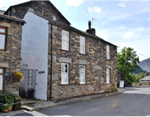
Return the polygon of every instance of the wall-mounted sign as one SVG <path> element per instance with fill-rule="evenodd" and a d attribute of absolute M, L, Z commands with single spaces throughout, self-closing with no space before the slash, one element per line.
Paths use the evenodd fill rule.
<path fill-rule="evenodd" d="M 46 72 L 45 71 L 40 71 L 37 73 L 41 74 Z"/>

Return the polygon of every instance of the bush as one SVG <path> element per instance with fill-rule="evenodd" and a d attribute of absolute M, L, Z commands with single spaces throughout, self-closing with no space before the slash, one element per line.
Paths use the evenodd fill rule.
<path fill-rule="evenodd" d="M 144 73 L 141 73 L 137 74 L 132 74 L 132 77 L 134 77 L 134 82 L 132 83 L 138 83 L 140 80 L 141 79 L 145 77 L 147 75 Z"/>

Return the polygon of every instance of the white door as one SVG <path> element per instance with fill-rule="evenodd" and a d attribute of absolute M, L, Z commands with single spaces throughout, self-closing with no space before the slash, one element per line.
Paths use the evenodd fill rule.
<path fill-rule="evenodd" d="M 3 78 L 4 72 L 2 68 L 0 68 L 0 93 L 3 89 Z"/>

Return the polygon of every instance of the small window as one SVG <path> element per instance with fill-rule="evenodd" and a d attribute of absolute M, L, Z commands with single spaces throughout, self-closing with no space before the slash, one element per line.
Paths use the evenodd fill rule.
<path fill-rule="evenodd" d="M 85 54 L 85 37 L 80 36 L 80 53 Z"/>
<path fill-rule="evenodd" d="M 107 68 L 106 74 L 107 72 L 106 77 L 106 83 L 109 84 L 110 84 L 110 77 L 111 71 L 110 73 L 110 68 Z"/>
<path fill-rule="evenodd" d="M 53 20 L 56 21 L 56 17 L 57 16 L 53 15 Z"/>
<path fill-rule="evenodd" d="M 85 84 L 85 66 L 84 65 L 80 65 L 80 84 Z"/>
<path fill-rule="evenodd" d="M 67 31 L 62 30 L 62 49 L 65 50 L 69 50 L 69 32 Z"/>
<path fill-rule="evenodd" d="M 69 64 L 67 63 L 61 63 L 61 84 L 68 84 L 69 74 Z"/>
<path fill-rule="evenodd" d="M 4 69 L 2 68 L 0 68 L 0 93 L 3 89 L 3 81 Z"/>
<path fill-rule="evenodd" d="M 0 27 L 0 50 L 5 50 L 6 36 L 6 28 L 2 27 Z"/>
<path fill-rule="evenodd" d="M 107 59 L 110 59 L 110 49 L 109 45 L 106 45 L 106 53 Z"/>

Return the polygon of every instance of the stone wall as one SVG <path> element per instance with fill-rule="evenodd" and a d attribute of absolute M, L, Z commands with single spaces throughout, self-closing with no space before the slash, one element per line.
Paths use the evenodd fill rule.
<path fill-rule="evenodd" d="M 69 25 L 68 24 L 64 18 L 62 18 L 62 17 L 49 2 L 50 1 L 32 1 L 25 4 L 21 4 L 23 5 L 13 7 L 12 10 L 11 15 L 19 18 L 23 19 L 25 15 L 28 11 L 29 9 L 32 13 L 33 12 L 37 15 L 49 21 L 53 19 L 53 15 L 57 16 L 56 17 L 56 20 L 60 23 L 65 25 Z"/>
<path fill-rule="evenodd" d="M 70 33 L 70 50 L 68 51 L 61 50 L 61 45 L 62 31 L 65 27 L 63 28 L 56 26 L 53 25 L 52 35 L 53 37 L 53 55 L 52 82 L 52 100 L 58 100 L 68 98 L 85 95 L 100 93 L 104 92 L 113 84 L 117 82 L 117 47 L 112 45 L 108 45 L 110 46 L 111 59 L 110 60 L 106 60 L 106 43 L 96 39 L 94 39 L 88 36 L 84 36 L 86 39 L 86 54 L 84 55 L 79 53 L 80 45 L 79 43 L 80 35 L 83 36 L 83 35 L 68 29 Z M 61 62 L 65 61 L 64 62 L 69 62 L 70 67 L 69 80 L 69 84 L 67 85 L 61 85 Z M 86 84 L 82 85 L 80 84 L 79 79 L 79 67 L 80 63 L 85 64 L 86 66 Z M 110 85 L 106 84 L 106 69 L 107 67 L 111 69 L 111 81 Z M 49 92 L 49 87 L 48 90 Z"/>
<path fill-rule="evenodd" d="M 20 70 L 20 66 L 21 50 L 21 43 L 22 29 L 22 25 L 12 21 L 13 22 L 9 23 L 6 21 L 0 21 L 0 26 L 3 26 L 8 28 L 8 30 L 6 42 L 6 51 L 0 51 L 0 67 L 4 67 L 5 69 L 5 73 L 10 72 L 18 71 Z M 13 93 L 18 94 L 18 84 L 16 83 L 12 84 L 8 84 L 5 78 L 4 79 L 4 91 L 9 91 Z"/>

